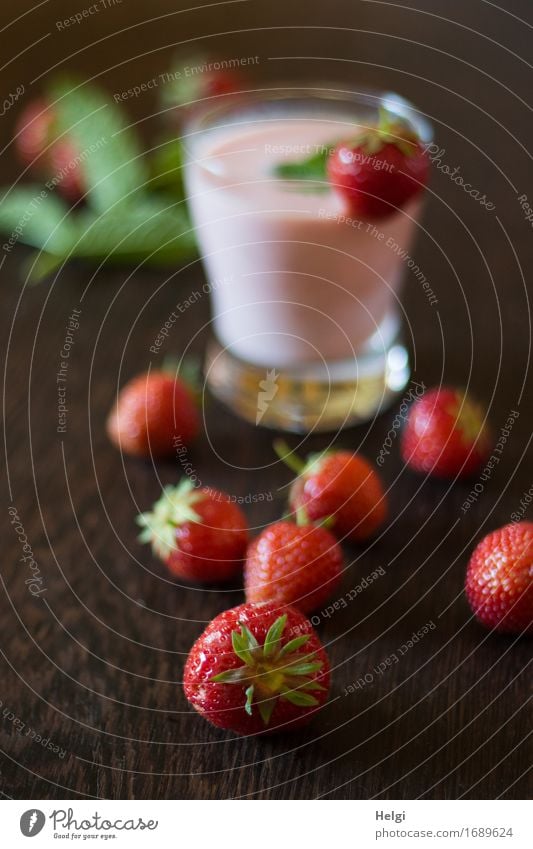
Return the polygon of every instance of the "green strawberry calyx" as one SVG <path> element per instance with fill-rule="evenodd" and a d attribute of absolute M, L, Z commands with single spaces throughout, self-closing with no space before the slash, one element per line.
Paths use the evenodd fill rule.
<path fill-rule="evenodd" d="M 240 631 L 232 631 L 232 644 L 235 654 L 244 662 L 242 666 L 221 672 L 211 678 L 214 683 L 234 684 L 243 687 L 245 696 L 244 709 L 251 716 L 255 704 L 265 725 L 268 725 L 278 698 L 300 707 L 316 707 L 319 703 L 311 691 L 326 690 L 312 676 L 322 668 L 323 662 L 316 659 L 316 653 L 302 654 L 297 652 L 310 640 L 310 634 L 299 635 L 282 645 L 282 638 L 287 622 L 287 613 L 275 620 L 266 635 L 264 644 L 260 645 L 255 636 L 246 625 L 239 623 Z"/>
<path fill-rule="evenodd" d="M 456 401 L 448 407 L 447 412 L 454 418 L 454 426 L 458 431 L 465 445 L 470 446 L 478 442 L 481 446 L 489 440 L 488 429 L 485 425 L 484 420 L 484 413 L 481 406 L 460 393 L 457 393 Z"/>
<path fill-rule="evenodd" d="M 281 439 L 276 439 L 273 444 L 274 451 L 283 463 L 300 477 L 304 477 L 319 471 L 322 460 L 336 452 L 332 450 L 327 450 L 320 452 L 309 454 L 305 461 L 300 458 L 294 451 L 292 451 L 285 441 Z"/>
<path fill-rule="evenodd" d="M 387 145 L 391 144 L 395 146 L 407 157 L 411 157 L 417 154 L 419 138 L 412 128 L 406 122 L 389 112 L 385 107 L 380 106 L 378 122 L 375 126 L 370 127 L 357 136 L 354 145 L 368 155 L 376 155 Z"/>
<path fill-rule="evenodd" d="M 152 511 L 146 512 L 137 516 L 136 523 L 143 528 L 139 538 L 141 542 L 151 543 L 154 553 L 163 559 L 177 549 L 176 528 L 188 522 L 200 523 L 202 518 L 193 507 L 206 498 L 205 493 L 195 488 L 192 482 L 188 479 L 183 479 L 176 487 L 171 485 L 164 487 L 161 497 L 154 503 Z"/>

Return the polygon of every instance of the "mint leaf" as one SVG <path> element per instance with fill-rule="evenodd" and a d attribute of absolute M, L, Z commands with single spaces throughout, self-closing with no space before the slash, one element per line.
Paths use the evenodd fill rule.
<path fill-rule="evenodd" d="M 274 168 L 274 175 L 281 179 L 288 180 L 323 181 L 327 180 L 326 164 L 329 154 L 329 147 L 307 158 L 297 161 L 277 164 Z"/>
<path fill-rule="evenodd" d="M 173 137 L 162 142 L 152 154 L 150 160 L 150 188 L 168 190 L 179 196 L 184 197 L 183 169 L 184 165 L 184 153 L 181 139 Z"/>
<path fill-rule="evenodd" d="M 57 196 L 41 186 L 29 185 L 6 192 L 0 201 L 0 231 L 6 237 L 4 243 L 10 251 L 17 242 L 45 249 L 52 254 L 62 255 L 72 242 L 75 231 L 69 207 Z"/>
<path fill-rule="evenodd" d="M 26 273 L 26 281 L 32 285 L 40 282 L 50 276 L 60 268 L 63 262 L 62 258 L 44 251 L 33 254 L 23 265 Z"/>
<path fill-rule="evenodd" d="M 101 215 L 96 215 L 91 211 L 84 211 L 78 215 L 78 238 L 72 245 L 72 256 L 95 259 L 100 258 L 123 261 L 145 259 L 148 263 L 163 264 L 191 259 L 197 254 L 196 239 L 184 204 L 168 207 L 162 206 L 148 198 L 132 207 L 116 208 Z"/>
<path fill-rule="evenodd" d="M 90 84 L 67 78 L 52 83 L 46 92 L 57 116 L 56 130 L 59 136 L 66 135 L 72 142 L 76 152 L 76 159 L 84 177 L 87 189 L 86 201 L 100 212 L 105 212 L 116 204 L 126 201 L 131 203 L 133 193 L 144 189 L 147 173 L 137 136 L 133 130 L 127 127 L 127 121 L 118 105 L 98 88 Z"/>

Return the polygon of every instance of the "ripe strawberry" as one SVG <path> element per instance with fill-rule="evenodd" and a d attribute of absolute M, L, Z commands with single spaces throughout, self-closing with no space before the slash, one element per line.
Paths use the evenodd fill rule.
<path fill-rule="evenodd" d="M 305 464 L 293 455 L 283 442 L 277 441 L 275 448 L 279 455 L 298 475 L 290 490 L 289 502 L 291 508 L 296 514 L 303 513 L 312 523 L 329 518 L 328 527 L 339 539 L 360 543 L 373 535 L 384 522 L 387 514 L 387 502 L 379 476 L 369 462 L 361 456 L 344 450 L 328 452 L 309 456 Z"/>
<path fill-rule="evenodd" d="M 198 583 L 224 582 L 230 580 L 241 571 L 248 540 L 248 528 L 246 518 L 240 509 L 227 494 L 208 487 L 194 488 L 190 480 L 185 479 L 178 485 L 165 487 L 160 498 L 153 506 L 153 512 L 147 512 L 137 516 L 137 523 L 144 529 L 139 537 L 141 541 L 151 543 L 154 554 L 160 558 L 174 577 Z"/>
<path fill-rule="evenodd" d="M 122 451 L 128 454 L 145 457 L 161 457 L 173 455 L 178 439 L 180 446 L 186 446 L 196 437 L 200 425 L 194 390 L 182 379 L 164 371 L 157 370 L 136 376 L 122 388 L 107 420 L 107 433 L 112 442 Z"/>
<path fill-rule="evenodd" d="M 288 521 L 279 521 L 267 527 L 249 546 L 245 567 L 245 589 L 247 602 L 258 602 L 271 600 L 279 605 L 289 604 L 306 613 L 315 609 L 328 599 L 339 584 L 342 576 L 343 560 L 341 549 L 332 534 L 324 528 L 308 524 L 298 525 Z"/>
<path fill-rule="evenodd" d="M 489 456 L 492 442 L 490 429 L 486 421 L 486 414 L 482 407 L 456 389 L 438 387 L 428 391 L 411 405 L 401 439 L 401 451 L 404 462 L 416 471 L 446 478 L 467 477 L 477 471 Z"/>
<path fill-rule="evenodd" d="M 339 142 L 327 161 L 328 179 L 345 200 L 351 213 L 363 217 L 385 218 L 393 214 L 421 191 L 427 182 L 429 170 L 429 160 L 417 134 L 406 122 L 382 109 L 376 126 L 366 129 L 352 141 Z"/>
<path fill-rule="evenodd" d="M 273 603 L 247 603 L 222 613 L 213 620 L 192 647 L 184 671 L 184 690 L 187 699 L 202 716 L 216 726 L 242 734 L 255 734 L 287 729 L 305 724 L 327 699 L 329 684 L 329 661 L 318 637 L 305 615 L 291 607 L 279 607 Z"/>
<path fill-rule="evenodd" d="M 489 534 L 478 544 L 471 557 L 467 570 L 465 590 L 470 605 L 478 620 L 488 628 L 503 632 L 516 633 L 533 633 L 533 522 L 525 521 L 515 524 L 509 524 Z"/>
<path fill-rule="evenodd" d="M 57 137 L 56 119 L 53 108 L 42 98 L 31 102 L 22 112 L 17 125 L 16 145 L 21 160 L 43 176 L 57 180 L 58 191 L 71 201 L 77 201 L 85 192 L 83 173 L 77 158 L 78 152 L 76 147 L 68 136 Z"/>

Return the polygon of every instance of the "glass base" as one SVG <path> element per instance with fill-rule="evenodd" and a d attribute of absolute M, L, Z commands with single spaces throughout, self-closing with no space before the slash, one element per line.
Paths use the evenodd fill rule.
<path fill-rule="evenodd" d="M 239 416 L 258 426 L 301 433 L 337 430 L 368 421 L 388 407 L 405 387 L 410 377 L 408 355 L 404 346 L 396 339 L 384 350 L 381 336 L 381 351 L 372 350 L 372 342 L 363 353 L 346 360 L 324 363 L 315 363 L 284 369 L 254 365 L 239 359 L 213 339 L 208 346 L 205 367 L 206 380 L 213 394 Z"/>

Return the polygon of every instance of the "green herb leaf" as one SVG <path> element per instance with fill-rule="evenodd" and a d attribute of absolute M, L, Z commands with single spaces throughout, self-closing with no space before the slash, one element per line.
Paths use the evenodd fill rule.
<path fill-rule="evenodd" d="M 150 157 L 150 188 L 163 189 L 170 191 L 180 197 L 184 196 L 183 170 L 184 164 L 184 153 L 181 139 L 173 137 L 162 141 Z"/>
<path fill-rule="evenodd" d="M 38 185 L 30 185 L 10 191 L 7 190 L 0 201 L 0 231 L 7 236 L 6 243 L 13 246 L 19 241 L 32 246 L 46 249 L 47 253 L 62 255 L 71 243 L 75 230 L 72 216 L 67 205 L 51 191 Z"/>
<path fill-rule="evenodd" d="M 83 174 L 88 191 L 87 202 L 102 214 L 120 202 L 132 203 L 132 194 L 144 189 L 147 177 L 147 171 L 142 158 L 138 139 L 134 131 L 127 127 L 127 122 L 119 106 L 96 86 L 70 78 L 65 78 L 54 82 L 49 86 L 47 94 L 57 117 L 56 130 L 59 136 L 69 137 L 76 150 L 76 159 Z"/>
<path fill-rule="evenodd" d="M 72 247 L 72 256 L 91 258 L 106 258 L 111 260 L 144 259 L 153 264 L 162 264 L 187 260 L 195 256 L 197 251 L 195 235 L 183 203 L 168 207 L 153 199 L 147 198 L 132 207 L 117 209 L 96 216 L 91 210 L 80 213 L 78 219 L 79 237 Z"/>
<path fill-rule="evenodd" d="M 281 179 L 288 180 L 294 180 L 317 181 L 322 182 L 327 180 L 326 164 L 329 154 L 329 148 L 326 147 L 310 157 L 301 160 L 287 163 L 279 163 L 274 168 L 274 175 Z"/>
<path fill-rule="evenodd" d="M 63 259 L 45 251 L 39 251 L 31 256 L 23 265 L 26 275 L 27 282 L 32 285 L 40 282 L 48 277 L 60 268 L 63 263 Z"/>

